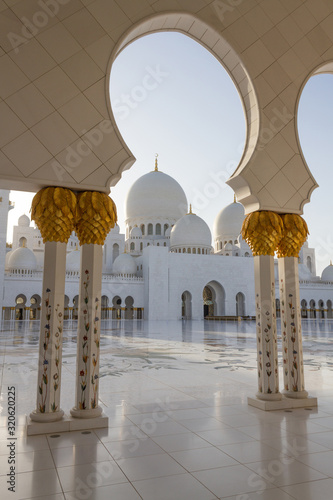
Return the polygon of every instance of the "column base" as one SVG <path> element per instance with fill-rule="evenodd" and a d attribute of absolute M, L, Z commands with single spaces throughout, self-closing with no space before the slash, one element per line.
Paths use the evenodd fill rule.
<path fill-rule="evenodd" d="M 282 399 L 282 395 L 280 392 L 276 393 L 265 393 L 257 392 L 256 394 L 256 398 L 260 400 L 269 401 L 278 401 Z"/>
<path fill-rule="evenodd" d="M 285 397 L 295 399 L 306 399 L 308 396 L 308 392 L 304 390 L 305 391 L 291 391 L 283 390 L 282 392 Z"/>
<path fill-rule="evenodd" d="M 104 413 L 100 416 L 95 418 L 74 418 L 66 414 L 60 421 L 48 422 L 35 422 L 31 420 L 30 416 L 27 416 L 27 435 L 30 436 L 32 435 L 49 434 L 74 431 L 79 430 L 87 430 L 101 428 L 108 428 L 109 422 L 109 418 Z"/>
<path fill-rule="evenodd" d="M 87 419 L 100 417 L 103 411 L 101 407 L 97 406 L 97 408 L 92 409 L 88 409 L 82 410 L 75 407 L 70 410 L 70 414 L 75 418 Z"/>
<path fill-rule="evenodd" d="M 314 407 L 318 406 L 317 398 L 311 396 L 306 398 L 298 399 L 293 399 L 282 395 L 282 398 L 279 400 L 262 400 L 255 398 L 248 397 L 248 405 L 252 406 L 265 411 L 269 411 L 291 409 Z"/>
<path fill-rule="evenodd" d="M 48 412 L 44 413 L 38 412 L 35 409 L 34 411 L 30 413 L 30 419 L 35 422 L 46 423 L 54 422 L 59 421 L 63 418 L 64 414 L 64 410 L 60 410 L 56 412 Z"/>

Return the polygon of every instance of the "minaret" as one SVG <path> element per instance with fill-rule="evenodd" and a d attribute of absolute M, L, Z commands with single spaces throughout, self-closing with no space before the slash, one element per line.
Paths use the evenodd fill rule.
<path fill-rule="evenodd" d="M 4 290 L 4 275 L 5 269 L 6 247 L 7 232 L 8 220 L 8 211 L 14 208 L 14 204 L 9 200 L 9 196 L 10 192 L 7 190 L 0 190 L 0 325 L 2 320 L 2 313 Z"/>

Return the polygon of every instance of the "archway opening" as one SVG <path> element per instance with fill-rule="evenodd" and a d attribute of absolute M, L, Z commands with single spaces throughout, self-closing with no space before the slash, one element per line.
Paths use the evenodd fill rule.
<path fill-rule="evenodd" d="M 245 302 L 245 296 L 242 292 L 238 292 L 236 296 L 236 316 L 240 317 L 244 317 L 246 315 Z"/>
<path fill-rule="evenodd" d="M 221 317 L 225 316 L 225 292 L 223 286 L 219 283 L 214 280 L 206 284 L 203 290 L 203 314 L 204 318 Z"/>
<path fill-rule="evenodd" d="M 192 294 L 188 291 L 184 291 L 181 296 L 181 302 L 182 318 L 188 320 L 192 319 Z"/>

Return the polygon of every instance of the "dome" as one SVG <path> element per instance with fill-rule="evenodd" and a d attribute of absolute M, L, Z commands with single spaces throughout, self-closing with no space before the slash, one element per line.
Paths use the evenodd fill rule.
<path fill-rule="evenodd" d="M 181 186 L 170 176 L 159 171 L 152 171 L 139 178 L 131 187 L 127 195 L 125 206 L 125 220 L 140 217 L 160 217 L 173 218 L 177 220 L 187 212 L 187 201 L 186 196 Z"/>
<path fill-rule="evenodd" d="M 321 277 L 322 281 L 333 281 L 333 266 L 331 262 L 330 265 L 325 268 L 322 273 Z"/>
<path fill-rule="evenodd" d="M 136 263 L 134 259 L 130 254 L 124 253 L 118 256 L 115 260 L 113 264 L 113 274 L 135 274 L 136 272 Z"/>
<path fill-rule="evenodd" d="M 13 270 L 25 270 L 34 271 L 37 267 L 37 263 L 36 258 L 33 252 L 29 249 L 25 247 L 21 247 L 9 253 L 11 254 L 8 260 L 8 269 Z"/>
<path fill-rule="evenodd" d="M 79 272 L 80 270 L 80 262 L 81 252 L 77 249 L 72 251 L 67 255 L 66 260 L 66 271 L 70 271 Z"/>
<path fill-rule="evenodd" d="M 130 238 L 141 238 L 142 236 L 142 231 L 139 227 L 135 226 L 136 227 L 133 227 L 130 233 Z"/>
<path fill-rule="evenodd" d="M 18 220 L 18 226 L 23 227 L 29 227 L 30 225 L 30 220 L 28 216 L 24 214 L 20 216 Z"/>
<path fill-rule="evenodd" d="M 237 239 L 241 231 L 243 221 L 245 217 L 244 209 L 243 204 L 236 202 L 230 204 L 221 210 L 218 214 L 215 220 L 214 225 L 214 231 L 213 229 L 215 239 Z"/>
<path fill-rule="evenodd" d="M 202 247 L 211 247 L 211 233 L 209 228 L 205 221 L 196 215 L 191 213 L 184 216 L 176 222 L 171 231 L 170 238 L 170 247 Z"/>

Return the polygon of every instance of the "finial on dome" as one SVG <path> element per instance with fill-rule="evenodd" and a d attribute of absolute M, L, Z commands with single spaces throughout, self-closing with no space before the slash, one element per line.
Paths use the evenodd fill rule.
<path fill-rule="evenodd" d="M 234 202 L 235 204 L 237 200 L 236 199 L 236 194 L 234 194 Z"/>
<path fill-rule="evenodd" d="M 192 209 L 192 204 L 190 204 L 189 207 L 189 213 L 188 211 L 187 215 L 192 214 L 193 214 Z"/>
<path fill-rule="evenodd" d="M 26 239 L 23 239 L 22 246 L 24 248 L 26 248 Z"/>
<path fill-rule="evenodd" d="M 158 156 L 160 155 L 156 154 L 155 155 L 155 167 L 154 171 L 158 171 Z"/>

